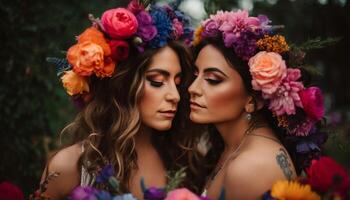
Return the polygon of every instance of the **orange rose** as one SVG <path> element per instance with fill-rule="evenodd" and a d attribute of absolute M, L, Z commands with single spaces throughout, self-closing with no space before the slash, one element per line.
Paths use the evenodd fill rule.
<path fill-rule="evenodd" d="M 91 28 L 87 28 L 78 38 L 78 43 L 82 43 L 88 41 L 89 41 L 98 45 L 102 47 L 105 56 L 109 56 L 111 54 L 111 50 L 102 32 L 100 32 L 97 28 L 93 27 L 89 27 Z"/>
<path fill-rule="evenodd" d="M 84 92 L 89 92 L 89 86 L 85 78 L 81 76 L 78 75 L 71 70 L 70 71 L 66 71 L 64 75 L 61 78 L 63 85 L 66 90 L 68 94 L 72 96 L 72 95 L 81 94 Z"/>
<path fill-rule="evenodd" d="M 103 78 L 104 77 L 108 77 L 112 76 L 113 73 L 115 69 L 115 62 L 110 58 L 112 57 L 106 57 L 105 60 L 104 67 L 99 69 L 96 69 L 95 72 L 96 76 L 99 77 Z"/>
<path fill-rule="evenodd" d="M 89 76 L 93 73 L 95 69 L 100 69 L 104 67 L 104 53 L 103 48 L 95 43 L 93 43 L 89 41 L 84 41 L 86 42 L 76 44 L 69 49 L 67 53 L 67 59 L 69 63 L 73 66 L 73 71 L 79 75 L 84 76 Z"/>
<path fill-rule="evenodd" d="M 287 68 L 285 62 L 279 54 L 272 52 L 261 51 L 251 58 L 250 58 L 249 62 L 250 72 L 252 76 L 252 84 L 254 90 L 260 90 L 264 93 L 271 94 L 275 92 L 280 84 L 287 74 Z"/>

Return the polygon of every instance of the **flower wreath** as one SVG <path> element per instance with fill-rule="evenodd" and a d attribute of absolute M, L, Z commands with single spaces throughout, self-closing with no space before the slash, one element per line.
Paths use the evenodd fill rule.
<path fill-rule="evenodd" d="M 248 11 L 238 11 L 219 11 L 206 20 L 196 29 L 193 44 L 195 46 L 199 44 L 202 39 L 217 38 L 221 39 L 226 47 L 232 49 L 235 54 L 244 61 L 247 61 L 252 79 L 251 83 L 255 91 L 259 91 L 267 106 L 272 112 L 278 122 L 278 126 L 285 129 L 287 134 L 286 139 L 295 146 L 296 153 L 300 156 L 306 158 L 298 161 L 298 164 L 303 168 L 308 166 L 314 155 L 319 155 L 320 150 L 319 146 L 326 141 L 326 135 L 318 128 L 321 123 L 324 116 L 324 102 L 321 90 L 317 86 L 305 87 L 301 79 L 301 71 L 303 67 L 302 61 L 306 54 L 300 49 L 290 47 L 283 36 L 275 32 L 283 26 L 274 26 L 270 25 L 271 21 L 265 15 L 260 15 L 256 17 L 249 16 Z M 314 39 L 314 43 L 320 42 Z"/>
<path fill-rule="evenodd" d="M 187 44 L 191 43 L 193 35 L 193 31 L 190 27 L 189 20 L 181 11 L 177 10 L 177 5 L 168 5 L 158 6 L 136 0 L 132 0 L 126 8 L 119 7 L 107 10 L 103 13 L 101 19 L 95 18 L 91 15 L 89 17 L 92 22 L 92 26 L 88 28 L 77 37 L 77 43 L 68 49 L 66 59 L 48 58 L 48 61 L 52 62 L 59 66 L 58 76 L 60 76 L 67 93 L 72 96 L 76 103 L 80 103 L 88 102 L 91 97 L 89 93 L 89 77 L 93 75 L 99 78 L 111 77 L 115 72 L 117 64 L 122 61 L 128 59 L 130 45 L 132 45 L 141 53 L 148 48 L 160 48 L 166 45 L 168 41 L 178 40 L 182 40 Z"/>

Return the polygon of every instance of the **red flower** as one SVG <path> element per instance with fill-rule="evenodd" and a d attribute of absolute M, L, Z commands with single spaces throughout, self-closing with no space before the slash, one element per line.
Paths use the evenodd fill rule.
<path fill-rule="evenodd" d="M 138 23 L 136 18 L 135 15 L 128 10 L 124 8 L 114 8 L 116 9 L 111 9 L 104 12 L 102 16 L 101 21 L 106 33 L 112 38 L 115 39 L 124 39 L 129 37 L 136 33 L 138 27 Z"/>
<path fill-rule="evenodd" d="M 331 189 L 340 195 L 344 195 L 346 191 L 350 189 L 350 181 L 346 171 L 344 168 L 329 157 L 324 156 L 317 160 L 312 160 L 311 166 L 306 170 L 308 177 L 308 182 L 312 187 L 314 189 L 321 192 L 326 192 Z"/>
<path fill-rule="evenodd" d="M 303 90 L 299 92 L 299 94 L 304 110 L 310 118 L 316 120 L 316 121 L 321 120 L 324 115 L 324 101 L 323 97 L 322 92 L 318 87 L 310 87 L 308 88 Z"/>
<path fill-rule="evenodd" d="M 24 196 L 21 190 L 15 185 L 9 182 L 2 182 L 0 185 L 0 199 L 4 199 L 19 200 L 24 200 Z"/>
<path fill-rule="evenodd" d="M 128 43 L 122 40 L 111 40 L 109 43 L 112 53 L 112 58 L 116 61 L 120 61 L 124 60 L 128 57 L 129 53 L 129 47 Z"/>

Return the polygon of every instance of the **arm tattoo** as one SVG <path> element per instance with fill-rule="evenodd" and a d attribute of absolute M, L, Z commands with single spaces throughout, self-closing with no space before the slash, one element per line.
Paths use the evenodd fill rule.
<path fill-rule="evenodd" d="M 277 162 L 280 167 L 282 170 L 285 176 L 288 180 L 291 180 L 292 178 L 293 172 L 291 168 L 291 163 L 289 161 L 287 153 L 283 148 L 280 148 L 279 152 L 276 157 Z"/>

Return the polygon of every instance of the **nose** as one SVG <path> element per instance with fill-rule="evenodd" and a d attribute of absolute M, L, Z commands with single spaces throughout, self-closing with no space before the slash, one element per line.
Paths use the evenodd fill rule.
<path fill-rule="evenodd" d="M 193 82 L 188 89 L 189 94 L 190 92 L 191 97 L 196 96 L 201 96 L 202 94 L 199 82 L 200 82 L 199 80 L 199 76 L 197 76 L 195 80 Z"/>
<path fill-rule="evenodd" d="M 168 101 L 170 101 L 174 103 L 178 103 L 180 100 L 180 96 L 178 91 L 176 87 L 176 85 L 172 86 L 169 90 L 167 94 L 166 92 L 165 99 Z"/>

